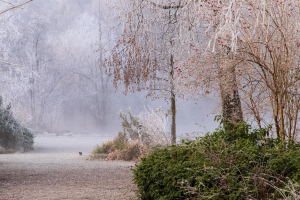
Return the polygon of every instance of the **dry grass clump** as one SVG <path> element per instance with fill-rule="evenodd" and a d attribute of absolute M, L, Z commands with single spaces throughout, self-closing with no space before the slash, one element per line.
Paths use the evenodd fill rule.
<path fill-rule="evenodd" d="M 122 120 L 122 124 L 123 132 L 119 132 L 118 136 L 112 141 L 105 142 L 101 146 L 97 145 L 92 154 L 108 154 L 107 160 L 123 160 L 127 161 L 132 160 L 138 160 L 152 150 L 152 147 L 158 146 L 167 146 L 171 145 L 171 134 L 167 130 L 167 119 L 169 111 L 166 111 L 160 108 L 153 110 L 151 108 L 147 109 L 143 112 L 136 116 L 132 115 L 130 108 L 127 109 L 128 114 L 122 113 L 122 111 L 119 112 L 119 115 Z"/>
<path fill-rule="evenodd" d="M 109 154 L 107 160 L 126 160 L 124 161 L 138 160 L 144 155 L 147 150 L 146 150 L 144 145 L 140 142 L 136 141 L 130 141 L 132 142 L 127 142 L 126 148 L 125 148 L 122 150 L 117 150 L 110 153 Z"/>
<path fill-rule="evenodd" d="M 96 146 L 92 153 L 93 154 L 107 154 L 112 153 L 110 152 L 114 149 L 112 148 L 113 146 L 113 141 L 108 141 L 106 142 L 99 146 L 99 145 Z"/>
<path fill-rule="evenodd" d="M 149 152 L 149 148 L 141 142 L 137 140 L 128 140 L 127 136 L 123 133 L 119 131 L 119 135 L 112 141 L 108 141 L 99 146 L 98 144 L 94 150 L 93 150 L 92 154 L 108 154 L 108 156 L 105 160 L 126 160 L 124 161 L 138 160 Z"/>

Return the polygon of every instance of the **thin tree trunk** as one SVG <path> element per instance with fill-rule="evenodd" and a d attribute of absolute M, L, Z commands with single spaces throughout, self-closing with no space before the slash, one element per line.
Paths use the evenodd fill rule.
<path fill-rule="evenodd" d="M 297 123 L 298 119 L 297 121 L 298 117 L 298 111 L 299 109 L 297 104 L 296 109 L 298 110 L 296 110 L 294 119 L 293 132 L 291 137 L 293 141 L 295 139 L 295 135 L 297 126 Z"/>
<path fill-rule="evenodd" d="M 98 25 L 99 37 L 99 44 L 98 46 L 99 50 L 99 54 L 98 65 L 99 69 L 97 69 L 97 77 L 98 79 L 100 75 L 100 83 L 101 85 L 98 89 L 98 85 L 96 85 L 97 87 L 97 97 L 97 105 L 98 115 L 99 119 L 98 119 L 100 127 L 102 128 L 106 128 L 107 122 L 107 109 L 108 105 L 107 100 L 107 83 L 105 80 L 105 76 L 103 72 L 103 54 L 102 37 L 102 33 L 101 14 L 101 1 L 99 1 Z M 100 70 L 99 72 L 98 74 L 98 70 Z"/>
<path fill-rule="evenodd" d="M 170 71 L 171 78 L 171 88 L 170 86 L 171 92 L 171 112 L 172 116 L 171 129 L 171 139 L 172 145 L 176 145 L 176 97 L 174 91 L 174 85 L 173 81 L 174 73 L 174 59 L 172 54 L 170 60 L 171 72 Z"/>
<path fill-rule="evenodd" d="M 34 86 L 32 83 L 32 88 L 30 90 L 31 106 L 31 114 L 32 118 L 33 126 L 36 130 L 37 127 L 36 120 L 36 112 L 35 97 L 35 91 Z"/>
<path fill-rule="evenodd" d="M 285 134 L 284 119 L 283 112 L 283 108 L 281 104 L 282 104 L 280 100 L 279 110 L 280 118 L 280 131 L 281 137 L 280 137 L 283 142 L 285 139 Z"/>
<path fill-rule="evenodd" d="M 175 96 L 173 92 L 170 93 L 172 93 L 171 96 L 171 107 L 172 117 L 171 132 L 171 137 L 172 145 L 176 145 L 176 103 Z"/>

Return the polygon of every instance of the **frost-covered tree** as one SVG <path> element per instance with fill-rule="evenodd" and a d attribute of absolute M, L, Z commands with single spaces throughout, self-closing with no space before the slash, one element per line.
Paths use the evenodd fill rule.
<path fill-rule="evenodd" d="M 50 127 L 53 123 L 53 115 L 57 115 L 57 109 L 61 109 L 60 104 L 60 98 L 56 98 L 60 95 L 58 90 L 63 76 L 55 67 L 51 58 L 53 55 L 53 51 L 50 47 L 48 40 L 47 28 L 49 24 L 49 19 L 33 14 L 20 24 L 20 33 L 23 35 L 17 41 L 15 45 L 12 49 L 12 53 L 15 59 L 15 62 L 20 64 L 22 67 L 24 81 L 17 83 L 24 89 L 20 92 L 20 97 L 15 101 L 8 99 L 14 103 L 14 112 L 16 117 L 21 120 L 23 124 L 26 124 L 35 129 Z M 13 94 L 15 89 L 11 88 L 10 94 Z"/>
<path fill-rule="evenodd" d="M 171 103 L 172 118 L 171 123 L 172 144 L 176 144 L 176 99 L 183 96 L 182 85 L 175 84 L 179 78 L 175 64 L 176 60 L 180 59 L 183 55 L 182 49 L 179 48 L 178 37 L 181 31 L 178 27 L 181 20 L 181 10 L 185 5 L 178 1 L 169 1 L 165 2 L 159 1 L 142 1 L 132 0 L 128 1 L 122 1 L 114 2 L 115 7 L 118 9 L 121 29 L 122 33 L 116 45 L 111 52 L 111 56 L 106 63 L 108 74 L 113 77 L 113 82 L 116 89 L 124 84 L 126 95 L 128 91 L 132 92 L 144 90 L 148 91 L 148 96 L 155 98 L 162 98 Z"/>
<path fill-rule="evenodd" d="M 300 9 L 300 5 L 298 1 L 285 0 L 273 1 L 269 0 L 249 1 L 244 1 L 240 0 L 233 3 L 230 9 L 231 13 L 236 13 L 235 23 L 229 22 L 224 25 L 232 28 L 229 30 L 236 30 L 237 34 L 231 43 L 236 43 L 238 47 L 236 51 L 239 55 L 238 60 L 244 63 L 244 67 L 241 71 L 240 75 L 244 78 L 241 87 L 246 95 L 246 103 L 250 112 L 253 114 L 259 126 L 266 120 L 262 117 L 267 107 L 270 112 L 276 131 L 277 137 L 284 141 L 287 136 L 294 140 L 296 135 L 298 117 L 300 102 L 298 90 L 299 86 L 299 68 L 300 56 L 299 52 L 300 42 L 300 25 L 299 23 L 300 17 L 299 13 Z"/>
<path fill-rule="evenodd" d="M 202 47 L 202 51 L 198 53 L 191 53 L 189 57 L 181 63 L 181 66 L 188 64 L 189 68 L 184 74 L 192 73 L 198 75 L 195 84 L 201 85 L 208 82 L 207 77 L 214 80 L 219 79 L 223 108 L 223 113 L 226 118 L 235 117 L 234 113 L 230 116 L 226 116 L 226 105 L 231 110 L 237 114 L 239 121 L 242 119 L 239 114 L 240 106 L 237 93 L 243 91 L 243 98 L 245 107 L 247 108 L 246 113 L 251 113 L 260 128 L 262 124 L 268 118 L 268 114 L 263 117 L 266 112 L 270 112 L 272 116 L 278 138 L 285 141 L 286 135 L 294 139 L 296 134 L 299 108 L 298 88 L 299 48 L 299 2 L 289 0 L 285 1 L 259 0 L 215 0 L 211 1 L 185 1 L 190 7 L 183 16 L 187 16 L 187 22 L 192 22 L 189 29 L 199 31 L 201 26 L 206 28 L 202 35 L 207 36 L 206 49 L 203 46 L 203 42 L 198 42 L 194 40 L 189 44 L 199 50 Z M 187 38 L 182 41 L 191 41 Z M 205 57 L 209 58 L 208 62 Z M 226 100 L 226 96 L 230 97 Z M 188 83 L 189 79 L 185 82 Z"/>
<path fill-rule="evenodd" d="M 20 28 L 21 20 L 21 13 L 20 9 L 9 10 L 12 6 L 10 3 L 0 2 L 0 10 L 2 10 L 2 14 L 0 16 L 0 73 L 0 87 L 0 94 L 5 97 L 6 101 L 13 102 L 17 99 L 21 99 L 22 96 L 26 90 L 28 84 L 26 84 L 28 80 L 28 72 L 25 66 L 21 64 L 16 60 L 16 56 L 13 51 L 18 41 L 22 35 Z M 13 1 L 14 5 L 18 5 L 18 2 L 14 2 Z M 3 12 L 8 11 L 10 12 Z"/>
<path fill-rule="evenodd" d="M 109 114 L 110 104 L 110 95 L 112 91 L 108 83 L 108 78 L 105 74 L 104 69 L 101 67 L 103 58 L 105 56 L 105 52 L 103 52 L 104 46 L 107 42 L 107 37 L 103 33 L 103 27 L 105 27 L 105 21 L 100 11 L 97 16 L 91 15 L 86 13 L 81 15 L 77 19 L 65 32 L 60 35 L 59 43 L 55 44 L 56 48 L 58 46 L 57 56 L 58 62 L 63 64 L 64 70 L 68 73 L 65 78 L 69 86 L 72 87 L 72 94 L 67 93 L 68 97 L 74 100 L 67 105 L 70 110 L 79 109 L 82 115 L 92 116 L 95 125 L 102 127 L 106 126 L 110 113 Z"/>
<path fill-rule="evenodd" d="M 243 120 L 243 115 L 238 87 L 237 86 L 238 82 L 236 76 L 236 69 L 239 63 L 235 59 L 235 51 L 237 47 L 232 41 L 231 35 L 234 34 L 234 29 L 231 33 L 224 24 L 227 24 L 227 20 L 233 20 L 231 11 L 229 9 L 233 1 L 232 0 L 192 1 L 179 1 L 186 6 L 182 7 L 181 18 L 181 23 L 179 24 L 180 34 L 178 38 L 181 49 L 185 52 L 186 58 L 183 57 L 177 64 L 179 71 L 184 78 L 181 83 L 185 85 L 187 90 L 200 96 L 211 93 L 209 90 L 218 91 L 221 97 L 222 109 L 222 113 L 226 121 L 236 124 Z"/>
<path fill-rule="evenodd" d="M 23 46 L 23 54 L 20 54 L 20 58 L 25 65 L 27 65 L 29 72 L 29 89 L 30 107 L 30 111 L 32 119 L 32 122 L 36 128 L 39 120 L 37 119 L 42 117 L 44 103 L 42 103 L 43 90 L 45 89 L 45 80 L 53 78 L 47 74 L 49 65 L 49 54 L 47 51 L 49 48 L 46 41 L 46 28 L 48 23 L 47 19 L 43 19 L 37 16 L 36 16 L 28 23 L 23 31 L 24 33 L 23 41 L 19 44 Z"/>

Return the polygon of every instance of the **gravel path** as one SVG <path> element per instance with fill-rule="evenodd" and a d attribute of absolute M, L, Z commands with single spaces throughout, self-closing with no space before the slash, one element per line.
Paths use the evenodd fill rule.
<path fill-rule="evenodd" d="M 132 173 L 130 168 L 134 166 L 135 162 L 107 161 L 87 161 L 86 158 L 96 143 L 100 144 L 108 138 L 92 136 L 75 136 L 70 137 L 64 136 L 57 136 L 41 135 L 36 138 L 35 146 L 36 150 L 26 153 L 4 154 L 0 155 L 0 200 L 10 199 L 39 200 L 84 199 L 106 200 L 137 199 L 133 190 L 137 189 L 132 183 Z M 77 153 L 80 151 L 84 152 L 82 156 Z"/>

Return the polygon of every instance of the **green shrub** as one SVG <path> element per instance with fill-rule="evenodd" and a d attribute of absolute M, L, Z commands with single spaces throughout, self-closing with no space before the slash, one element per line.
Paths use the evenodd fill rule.
<path fill-rule="evenodd" d="M 0 146 L 8 150 L 14 150 L 21 146 L 22 144 L 22 129 L 20 125 L 17 121 L 13 116 L 11 110 L 10 112 L 11 107 L 9 104 L 5 109 L 3 106 L 3 101 L 1 96 L 0 98 Z"/>
<path fill-rule="evenodd" d="M 34 138 L 35 136 L 34 135 L 29 129 L 25 128 L 24 127 L 23 134 L 23 145 L 24 151 L 33 150 Z"/>
<path fill-rule="evenodd" d="M 5 109 L 3 106 L 3 100 L 1 96 L 0 97 L 0 147 L 4 148 L 4 151 L 2 148 L 1 152 L 5 153 L 6 152 L 12 152 L 19 149 L 19 148 L 23 148 L 25 152 L 26 151 L 32 149 L 33 149 L 34 138 L 34 134 L 28 129 L 24 128 L 23 131 L 20 124 L 14 117 L 11 111 L 11 107 L 10 103 Z"/>
<path fill-rule="evenodd" d="M 148 200 L 155 199 L 277 199 L 283 196 L 277 188 L 284 188 L 288 177 L 291 181 L 300 182 L 300 153 L 297 144 L 290 145 L 288 149 L 278 148 L 282 146 L 277 140 L 269 138 L 265 139 L 268 134 L 268 129 L 255 130 L 249 132 L 250 126 L 242 123 L 228 131 L 224 131 L 224 128 L 220 128 L 215 132 L 202 138 L 198 138 L 194 141 L 184 141 L 181 145 L 162 148 L 151 153 L 141 160 L 141 163 L 136 165 L 136 169 L 133 170 L 134 174 L 134 180 L 138 187 L 138 191 L 140 199 Z"/>

